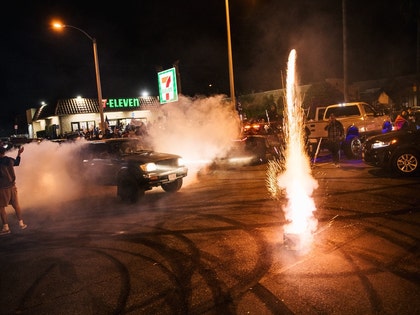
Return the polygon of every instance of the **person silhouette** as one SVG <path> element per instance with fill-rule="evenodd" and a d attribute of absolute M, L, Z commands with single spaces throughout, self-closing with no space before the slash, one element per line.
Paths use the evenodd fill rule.
<path fill-rule="evenodd" d="M 23 222 L 21 210 L 18 199 L 17 188 L 15 184 L 15 180 L 16 178 L 14 170 L 14 166 L 19 166 L 21 158 L 20 156 L 24 150 L 24 147 L 22 146 L 18 149 L 18 153 L 16 159 L 14 159 L 5 155 L 6 150 L 2 144 L 0 147 L 0 214 L 3 226 L 1 232 L 0 230 L 0 235 L 11 234 L 10 230 L 7 217 L 6 208 L 9 204 L 14 208 L 16 216 L 17 217 L 20 229 L 24 229 L 28 226 Z"/>

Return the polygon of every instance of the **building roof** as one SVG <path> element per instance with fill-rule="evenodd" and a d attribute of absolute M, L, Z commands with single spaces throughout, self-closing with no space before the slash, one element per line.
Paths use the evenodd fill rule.
<path fill-rule="evenodd" d="M 59 100 L 55 106 L 43 105 L 38 108 L 35 112 L 33 119 L 34 121 L 47 118 L 53 116 L 61 116 L 78 114 L 97 113 L 99 112 L 98 103 L 98 99 L 86 98 L 73 98 L 69 99 L 63 99 Z M 153 96 L 149 96 L 147 97 L 139 97 L 139 110 L 157 110 L 160 106 L 158 98 Z M 104 108 L 104 112 L 108 112 L 121 111 L 121 108 L 109 109 L 111 108 Z"/>
<path fill-rule="evenodd" d="M 98 99 L 82 98 L 74 98 L 70 99 L 64 99 L 57 102 L 55 113 L 58 116 L 77 114 L 81 114 L 94 113 L 99 112 L 98 103 Z"/>
<path fill-rule="evenodd" d="M 37 108 L 33 116 L 32 120 L 35 121 L 42 119 L 49 118 L 47 117 L 55 116 L 55 108 L 54 106 L 50 106 L 46 104 L 44 104 Z"/>

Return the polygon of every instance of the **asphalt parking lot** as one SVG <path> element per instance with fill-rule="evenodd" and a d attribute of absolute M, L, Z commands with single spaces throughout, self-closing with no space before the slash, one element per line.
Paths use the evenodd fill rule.
<path fill-rule="evenodd" d="M 0 264 L 2 272 L 0 287 L 0 302 L 3 314 L 420 314 L 420 286 L 419 241 L 420 237 L 419 178 L 393 178 L 356 160 L 342 160 L 341 168 L 336 168 L 324 154 L 311 169 L 319 184 L 314 194 L 318 224 L 310 251 L 303 253 L 288 242 L 283 232 L 285 221 L 281 209 L 283 201 L 270 198 L 264 185 L 266 178 L 266 165 L 209 172 L 198 176 L 194 184 L 187 185 L 174 195 L 157 190 L 147 193 L 142 204 L 122 205 L 115 198 L 112 188 L 88 191 L 84 197 L 40 208 L 30 207 L 26 210 L 28 229 L 0 238 Z"/>

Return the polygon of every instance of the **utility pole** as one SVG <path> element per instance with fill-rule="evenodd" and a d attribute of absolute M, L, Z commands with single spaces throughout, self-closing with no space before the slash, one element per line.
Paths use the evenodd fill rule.
<path fill-rule="evenodd" d="M 177 86 L 178 94 L 182 94 L 181 79 L 181 77 L 179 69 L 179 60 L 176 60 L 173 64 L 174 68 L 175 66 L 177 81 Z"/>
<path fill-rule="evenodd" d="M 346 24 L 347 26 L 346 19 L 346 1 L 342 0 L 342 27 L 343 47 L 343 90 L 344 102 L 348 102 L 348 86 L 347 61 L 347 29 Z"/>
<path fill-rule="evenodd" d="M 230 88 L 230 95 L 232 104 L 235 109 L 236 105 L 234 81 L 233 65 L 232 56 L 231 34 L 230 25 L 229 0 L 225 0 L 226 15 L 227 29 L 228 49 L 229 74 Z"/>

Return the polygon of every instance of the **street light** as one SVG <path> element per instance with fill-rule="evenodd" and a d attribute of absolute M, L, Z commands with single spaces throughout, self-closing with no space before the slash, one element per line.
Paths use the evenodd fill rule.
<path fill-rule="evenodd" d="M 92 41 L 93 47 L 94 60 L 96 77 L 96 81 L 98 98 L 98 102 L 100 118 L 100 128 L 103 133 L 105 132 L 104 115 L 103 113 L 102 94 L 100 77 L 99 66 L 97 48 L 96 39 L 91 36 L 85 31 L 77 27 L 70 25 L 65 25 L 58 22 L 55 22 L 52 24 L 54 29 L 61 29 L 66 27 L 75 29 L 79 31 Z"/>
<path fill-rule="evenodd" d="M 347 21 L 346 14 L 347 16 L 346 9 L 346 0 L 342 0 L 342 22 L 343 44 L 343 89 L 344 103 L 348 102 L 348 78 L 347 67 L 348 69 L 347 62 Z"/>
<path fill-rule="evenodd" d="M 232 51 L 231 39 L 230 24 L 229 3 L 229 2 L 230 1 L 226 0 L 225 0 L 226 14 L 227 29 L 228 49 L 229 72 L 230 89 L 231 101 L 235 109 L 236 105 L 235 93 L 234 82 L 233 70 Z"/>

